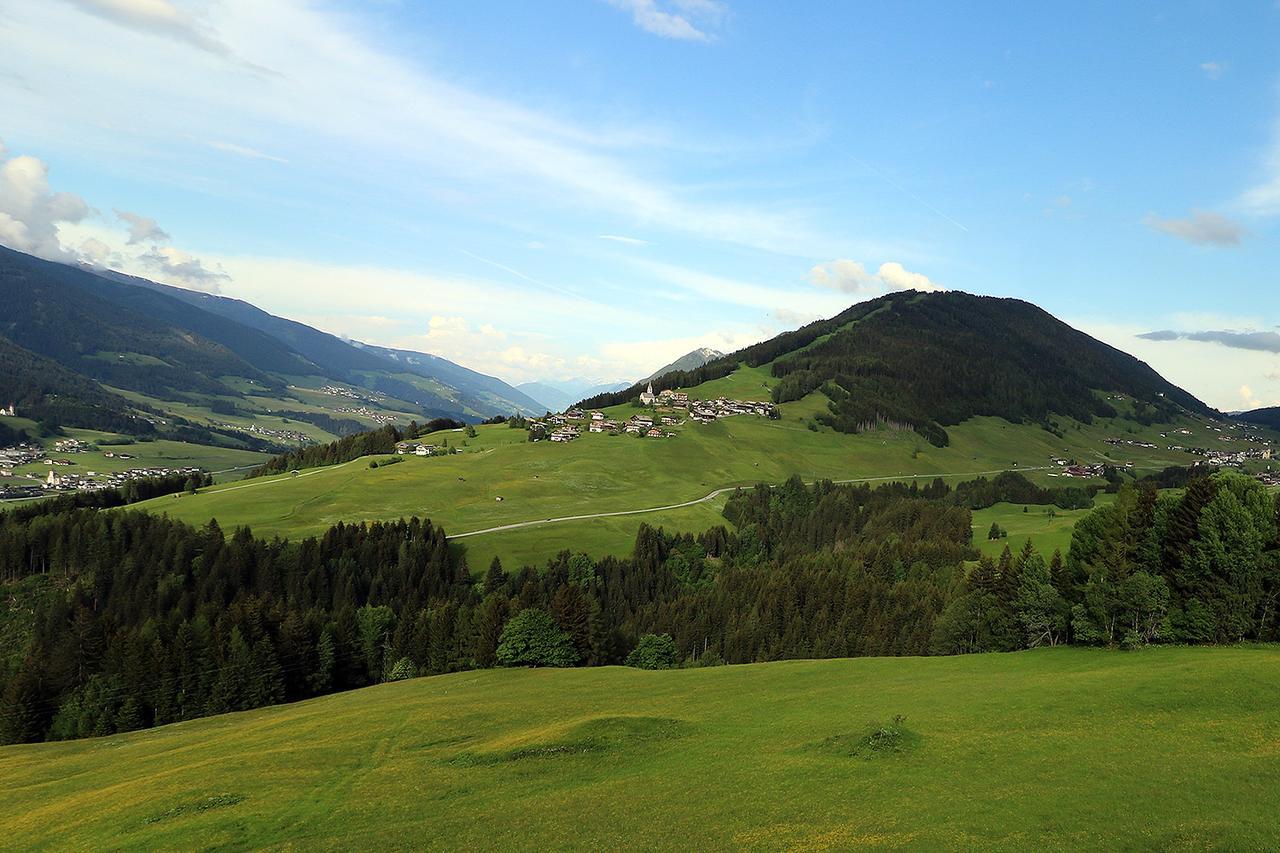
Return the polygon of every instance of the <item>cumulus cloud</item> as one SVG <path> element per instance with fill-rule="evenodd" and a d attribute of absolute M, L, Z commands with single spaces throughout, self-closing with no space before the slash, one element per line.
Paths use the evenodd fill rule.
<path fill-rule="evenodd" d="M 666 4 L 653 0 L 607 0 L 612 6 L 631 13 L 633 23 L 643 31 L 668 39 L 695 41 L 709 41 L 712 37 L 707 31 L 721 24 L 727 12 L 725 4 L 716 0 L 671 0 Z"/>
<path fill-rule="evenodd" d="M 846 259 L 840 259 L 816 265 L 809 271 L 809 281 L 816 286 L 851 294 L 874 294 L 883 291 L 915 290 L 932 292 L 946 289 L 922 274 L 908 271 L 898 262 L 884 262 L 875 273 L 868 272 L 862 263 Z"/>
<path fill-rule="evenodd" d="M 80 222 L 88 216 L 90 208 L 81 197 L 72 193 L 51 191 L 48 179 L 49 170 L 46 164 L 32 156 L 20 155 L 7 159 L 4 147 L 0 144 L 0 244 L 50 260 L 73 261 L 78 259 L 75 252 L 64 248 L 59 238 L 59 224 Z"/>
<path fill-rule="evenodd" d="M 124 222 L 128 225 L 129 236 L 127 241 L 128 245 L 138 245 L 146 243 L 167 243 L 170 239 L 170 235 L 160 227 L 155 219 L 127 211 L 116 209 L 115 213 L 118 219 Z"/>
<path fill-rule="evenodd" d="M 209 269 L 202 260 L 171 246 L 154 246 L 138 258 L 143 263 L 156 271 L 159 277 L 169 282 L 189 289 L 218 294 L 223 283 L 230 281 L 230 276 L 221 269 Z"/>
<path fill-rule="evenodd" d="M 1167 234 L 1196 245 L 1208 245 L 1220 247 L 1232 247 L 1239 246 L 1242 239 L 1247 233 L 1243 226 L 1217 213 L 1194 210 L 1191 217 L 1162 219 L 1150 214 L 1144 221 L 1151 229 Z"/>
<path fill-rule="evenodd" d="M 1199 65 L 1200 70 L 1211 80 L 1218 80 L 1226 73 L 1227 67 L 1226 63 L 1215 61 L 1206 61 Z"/>
<path fill-rule="evenodd" d="M 1249 385 L 1245 384 L 1240 387 L 1239 392 L 1242 400 L 1247 408 L 1254 409 L 1262 407 L 1262 402 Z"/>
<path fill-rule="evenodd" d="M 1231 348 L 1263 352 L 1280 353 L 1280 333 L 1272 331 L 1265 332 L 1253 331 L 1244 332 L 1225 330 L 1187 331 L 1159 330 L 1137 335 L 1140 339 L 1163 342 L 1181 340 L 1217 343 Z"/>

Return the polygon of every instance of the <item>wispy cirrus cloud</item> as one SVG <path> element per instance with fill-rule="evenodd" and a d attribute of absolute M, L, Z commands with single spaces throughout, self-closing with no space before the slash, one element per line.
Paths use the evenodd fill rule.
<path fill-rule="evenodd" d="M 248 159 L 271 161 L 284 164 L 289 163 L 287 159 L 263 152 L 253 148 L 228 142 L 214 140 L 207 143 L 211 148 Z"/>

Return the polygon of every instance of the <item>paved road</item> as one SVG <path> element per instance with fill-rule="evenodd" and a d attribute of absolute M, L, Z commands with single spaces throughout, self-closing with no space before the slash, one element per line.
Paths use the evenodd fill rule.
<path fill-rule="evenodd" d="M 639 509 L 550 518 L 507 524 L 449 536 L 448 539 L 458 539 L 537 526 L 574 521 L 643 514 L 684 508 L 708 502 L 721 495 L 732 492 L 739 488 L 748 488 L 752 486 L 731 486 L 717 489 L 700 498 L 681 503 Z M 1026 471 L 1051 470 L 1056 466 L 1041 466 L 1003 469 L 966 473 L 899 475 L 833 480 L 837 484 L 849 484 L 920 479 L 933 479 L 939 477 L 972 477 L 994 475 L 1010 471 Z"/>

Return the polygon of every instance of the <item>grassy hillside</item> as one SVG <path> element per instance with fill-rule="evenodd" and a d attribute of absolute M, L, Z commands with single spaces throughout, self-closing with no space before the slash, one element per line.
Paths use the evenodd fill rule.
<path fill-rule="evenodd" d="M 104 739 L 0 749 L 7 808 L 0 812 L 0 831 L 28 847 L 103 848 L 260 847 L 287 843 L 312 849 L 389 848 L 810 848 L 878 847 L 1020 849 L 1264 849 L 1280 834 L 1280 649 L 1240 648 L 1163 648 L 1131 653 L 1070 649 L 946 658 L 809 661 L 659 672 L 622 669 L 484 671 L 413 680 L 285 706 L 219 717 Z M 896 735 L 868 736 L 903 716 Z"/>
<path fill-rule="evenodd" d="M 1089 426 L 1067 423 L 1063 438 L 1032 425 L 1014 425 L 996 418 L 975 418 L 951 429 L 951 445 L 939 449 L 912 432 L 883 430 L 852 436 L 814 425 L 812 418 L 825 408 L 825 398 L 817 393 L 783 407 L 781 421 L 742 415 L 707 425 L 689 423 L 677 428 L 678 437 L 661 440 L 588 434 L 570 444 L 527 443 L 524 432 L 503 426 L 480 426 L 473 440 L 455 432 L 436 435 L 466 452 L 441 458 L 406 458 L 402 464 L 371 470 L 365 461 L 220 487 L 195 496 L 168 498 L 140 505 L 199 525 L 214 517 L 227 529 L 247 523 L 262 535 L 317 534 L 335 522 L 426 516 L 454 535 L 506 525 L 582 515 L 669 506 L 696 500 L 718 489 L 764 481 L 777 483 L 796 473 L 806 479 L 929 478 L 940 475 L 955 480 L 1015 467 L 1047 483 L 1053 457 L 1074 457 L 1084 462 L 1131 461 L 1146 469 L 1191 462 L 1187 453 L 1106 445 L 1107 437 L 1144 438 L 1166 447 L 1157 427 L 1142 427 L 1129 420 L 1099 419 Z M 566 522 L 465 538 L 472 568 L 483 568 L 496 553 L 508 564 L 544 559 L 566 545 L 600 555 L 628 551 L 641 521 L 698 531 L 720 520 L 704 506 L 651 514 Z M 745 368 L 699 387 L 698 395 L 766 399 L 772 381 L 762 369 Z M 1205 422 L 1188 418 L 1185 422 L 1198 436 L 1210 435 Z M 618 418 L 631 415 L 631 406 L 610 409 Z"/>

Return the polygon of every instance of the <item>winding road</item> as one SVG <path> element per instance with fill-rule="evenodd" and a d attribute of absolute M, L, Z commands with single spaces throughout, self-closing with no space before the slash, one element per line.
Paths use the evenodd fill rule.
<path fill-rule="evenodd" d="M 451 540 L 557 523 L 644 514 L 685 508 L 708 502 L 721 495 L 752 486 L 731 486 L 717 489 L 699 498 L 681 503 L 631 510 L 616 511 L 550 518 L 508 524 L 447 536 Z M 994 475 L 1011 471 L 1030 471 L 1051 470 L 1056 466 L 1041 466 L 1003 469 L 966 473 L 941 473 L 906 475 L 894 475 L 860 478 L 833 480 L 834 484 L 847 484 L 924 479 L 933 479 L 939 477 L 972 477 Z"/>

